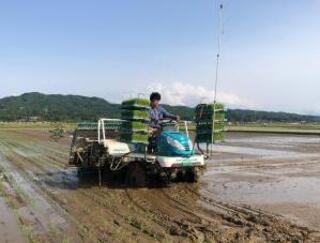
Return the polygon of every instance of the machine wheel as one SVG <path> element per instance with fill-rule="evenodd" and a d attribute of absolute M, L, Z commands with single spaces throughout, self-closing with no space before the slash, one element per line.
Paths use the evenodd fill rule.
<path fill-rule="evenodd" d="M 186 181 L 191 183 L 195 183 L 198 182 L 200 175 L 200 173 L 198 169 L 194 168 L 193 169 L 187 172 L 186 175 Z"/>
<path fill-rule="evenodd" d="M 136 162 L 132 163 L 130 163 L 127 168 L 126 179 L 126 185 L 134 187 L 144 187 L 149 185 L 149 179 L 145 169 L 140 163 Z"/>
<path fill-rule="evenodd" d="M 97 168 L 93 167 L 88 167 L 90 168 L 78 168 L 77 171 L 77 176 L 80 177 L 89 177 L 97 174 Z"/>

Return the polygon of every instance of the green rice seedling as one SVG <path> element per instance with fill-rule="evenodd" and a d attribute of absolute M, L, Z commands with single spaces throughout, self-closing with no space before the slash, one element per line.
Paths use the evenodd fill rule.
<path fill-rule="evenodd" d="M 223 111 L 224 109 L 224 105 L 221 103 L 217 103 L 215 104 L 199 104 L 196 108 L 196 114 L 201 114 L 199 113 L 208 114 L 213 114 L 214 110 L 215 109 L 219 111 Z"/>
<path fill-rule="evenodd" d="M 121 114 L 122 119 L 127 120 L 150 120 L 150 116 L 148 111 L 138 110 L 123 110 Z"/>
<path fill-rule="evenodd" d="M 144 122 L 136 121 L 130 121 L 132 122 L 128 122 L 124 123 L 122 127 L 121 126 L 121 131 L 147 131 L 149 127 L 149 124 Z"/>
<path fill-rule="evenodd" d="M 126 142 L 133 143 L 139 143 L 148 144 L 148 132 L 149 126 L 147 122 L 150 120 L 150 116 L 149 112 L 150 104 L 149 100 L 140 98 L 135 98 L 128 100 L 122 102 L 122 110 L 121 115 L 122 119 L 128 121 L 122 123 L 120 130 L 121 134 L 121 140 Z"/>
<path fill-rule="evenodd" d="M 195 119 L 196 123 L 196 141 L 200 143 L 210 143 L 214 141 L 224 140 L 225 125 L 226 117 L 226 112 L 223 104 L 219 103 L 214 104 L 201 104 L 197 106 L 195 111 L 196 115 Z"/>
<path fill-rule="evenodd" d="M 197 116 L 196 117 L 196 121 L 212 121 L 213 119 L 220 121 L 225 121 L 225 117 L 226 117 L 224 110 L 223 112 L 216 112 L 214 115 L 213 113 L 211 114 L 203 113 L 205 114 L 200 114 Z"/>
<path fill-rule="evenodd" d="M 134 98 L 132 99 L 126 100 L 122 102 L 122 108 L 140 108 L 149 109 L 150 105 L 150 101 L 148 99 L 138 98 Z"/>

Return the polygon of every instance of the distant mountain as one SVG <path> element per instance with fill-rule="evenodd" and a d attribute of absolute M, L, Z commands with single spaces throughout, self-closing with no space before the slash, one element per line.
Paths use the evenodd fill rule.
<path fill-rule="evenodd" d="M 308 115 L 303 115 L 291 113 L 281 112 L 258 111 L 255 110 L 231 109 L 228 113 L 228 120 L 234 122 L 271 122 L 269 121 L 276 122 L 320 122 L 320 116 Z"/>
<path fill-rule="evenodd" d="M 120 105 L 112 104 L 103 99 L 95 97 L 87 97 L 75 95 L 57 95 L 59 94 L 48 95 L 34 92 L 32 93 L 26 93 L 19 96 L 13 96 L 0 99 L 0 120 L 8 121 L 37 119 L 51 121 L 70 121 L 91 120 L 95 120 L 101 117 L 106 117 L 109 113 L 111 117 L 118 117 Z"/>
<path fill-rule="evenodd" d="M 19 96 L 13 96 L 0 99 L 0 121 L 36 120 L 51 121 L 94 121 L 101 117 L 116 118 L 120 118 L 120 105 L 118 104 L 111 103 L 101 98 L 95 97 L 89 97 L 74 95 L 64 95 L 54 94 L 50 95 L 34 92 L 30 93 L 26 93 Z M 320 117 L 316 116 L 310 116 L 279 112 L 272 112 L 248 110 L 242 110 L 237 109 L 228 111 L 228 120 L 235 122 L 278 121 L 291 122 L 297 122 L 304 121 L 311 122 L 320 121 Z M 194 115 L 194 108 L 183 106 L 171 106 L 165 105 L 165 108 L 171 112 L 180 115 L 181 119 L 192 120 Z"/>

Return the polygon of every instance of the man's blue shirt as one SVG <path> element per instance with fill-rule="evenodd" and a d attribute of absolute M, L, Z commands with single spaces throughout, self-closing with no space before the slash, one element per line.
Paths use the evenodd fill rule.
<path fill-rule="evenodd" d="M 150 120 L 151 118 L 150 126 L 154 128 L 160 128 L 159 121 L 165 119 L 174 119 L 178 118 L 176 116 L 172 114 L 167 111 L 163 107 L 159 106 L 157 107 L 151 108 L 150 113 Z"/>

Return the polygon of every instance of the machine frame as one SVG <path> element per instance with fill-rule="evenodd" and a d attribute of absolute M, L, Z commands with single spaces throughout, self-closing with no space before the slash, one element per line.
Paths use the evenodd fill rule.
<path fill-rule="evenodd" d="M 75 131 L 73 137 L 70 153 L 69 166 L 78 168 L 81 173 L 94 169 L 98 169 L 99 175 L 99 184 L 101 185 L 103 171 L 114 172 L 124 172 L 126 179 L 130 178 L 131 171 L 139 171 L 136 176 L 136 180 L 140 177 L 147 177 L 144 181 L 150 178 L 167 182 L 173 181 L 179 177 L 188 177 L 188 181 L 196 182 L 202 170 L 205 166 L 205 158 L 202 154 L 195 152 L 190 157 L 170 156 L 160 156 L 156 154 L 149 154 L 147 148 L 137 151 L 135 146 L 129 143 L 119 141 L 120 130 L 113 124 L 120 124 L 124 122 L 130 122 L 126 120 L 103 118 L 98 120 L 97 127 L 93 127 L 86 129 L 80 126 Z M 188 121 L 183 121 L 184 130 L 189 139 Z M 176 129 L 180 131 L 180 124 L 176 122 Z M 129 183 L 134 184 L 140 183 L 133 183 L 129 179 Z"/>

